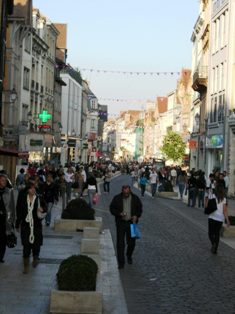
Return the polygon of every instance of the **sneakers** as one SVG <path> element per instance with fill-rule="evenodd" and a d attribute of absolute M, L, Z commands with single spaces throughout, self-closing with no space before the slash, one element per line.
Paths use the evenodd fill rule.
<path fill-rule="evenodd" d="M 124 268 L 124 264 L 119 264 L 118 267 L 118 269 L 123 269 Z"/>
<path fill-rule="evenodd" d="M 131 257 L 128 257 L 127 260 L 128 264 L 132 265 L 133 263 L 133 261 Z"/>

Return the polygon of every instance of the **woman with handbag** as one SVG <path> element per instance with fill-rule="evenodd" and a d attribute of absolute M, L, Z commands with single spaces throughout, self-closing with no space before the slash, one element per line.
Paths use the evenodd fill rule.
<path fill-rule="evenodd" d="M 33 257 L 33 264 L 34 269 L 37 265 L 39 260 L 40 247 L 43 245 L 42 224 L 42 219 L 45 218 L 47 209 L 46 204 L 36 193 L 35 182 L 29 182 L 25 189 L 20 192 L 18 196 L 16 210 L 17 215 L 16 224 L 16 228 L 18 231 L 20 230 L 22 244 L 23 246 L 23 258 L 24 266 L 23 273 L 27 274 L 29 270 L 29 258 L 32 251 Z"/>
<path fill-rule="evenodd" d="M 217 209 L 210 214 L 209 213 L 208 222 L 208 233 L 211 244 L 212 244 L 211 251 L 213 254 L 217 254 L 218 247 L 220 238 L 220 233 L 224 220 L 226 220 L 226 223 L 228 227 L 230 224 L 228 216 L 227 205 L 226 203 L 225 192 L 223 185 L 219 184 L 217 184 L 214 189 L 209 190 L 205 198 L 205 207 L 207 208 L 208 204 L 211 199 L 215 199 L 217 207 Z"/>

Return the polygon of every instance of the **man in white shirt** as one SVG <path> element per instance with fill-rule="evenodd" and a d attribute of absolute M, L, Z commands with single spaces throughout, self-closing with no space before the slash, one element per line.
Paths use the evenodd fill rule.
<path fill-rule="evenodd" d="M 156 170 L 157 169 L 153 169 L 149 176 L 151 187 L 152 198 L 154 198 L 155 192 L 156 194 L 157 184 L 158 176 Z"/>
<path fill-rule="evenodd" d="M 229 178 L 227 174 L 227 171 L 223 171 L 225 186 L 225 196 L 227 197 L 229 182 Z"/>
<path fill-rule="evenodd" d="M 171 179 L 173 187 L 175 187 L 176 186 L 177 172 L 175 168 L 172 168 L 170 173 L 171 177 Z"/>

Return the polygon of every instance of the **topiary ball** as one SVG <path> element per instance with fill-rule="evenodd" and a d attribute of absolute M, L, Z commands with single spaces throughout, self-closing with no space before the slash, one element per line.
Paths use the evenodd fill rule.
<path fill-rule="evenodd" d="M 62 212 L 61 218 L 64 219 L 69 219 L 94 220 L 95 218 L 95 211 L 92 207 L 91 209 L 88 204 L 84 199 L 80 198 L 76 198 L 76 199 L 71 200 L 68 204 L 65 210 L 63 211 Z"/>
<path fill-rule="evenodd" d="M 98 267 L 95 261 L 91 258 L 87 256 L 83 255 L 73 255 L 66 259 L 63 260 L 56 275 L 57 279 L 58 288 L 59 290 L 74 291 L 95 291 L 96 287 L 96 279 Z"/>

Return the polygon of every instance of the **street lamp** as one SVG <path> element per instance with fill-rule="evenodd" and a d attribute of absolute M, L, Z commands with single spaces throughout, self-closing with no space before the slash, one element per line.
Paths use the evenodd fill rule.
<path fill-rule="evenodd" d="M 10 102 L 12 102 L 12 103 L 16 101 L 17 97 L 17 93 L 14 87 L 13 88 L 10 92 Z"/>

